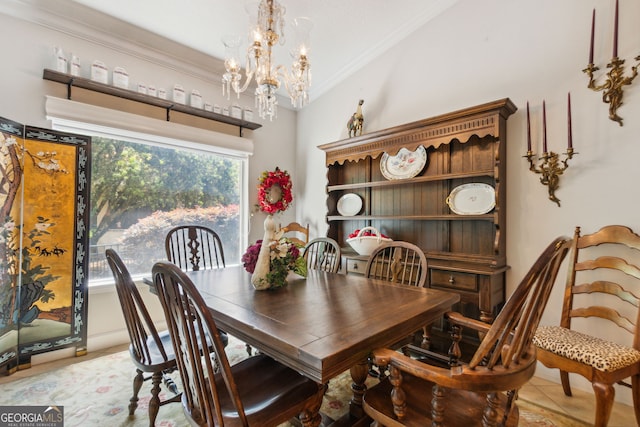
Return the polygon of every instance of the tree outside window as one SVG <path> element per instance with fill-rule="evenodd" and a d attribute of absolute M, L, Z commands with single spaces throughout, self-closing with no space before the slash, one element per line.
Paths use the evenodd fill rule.
<path fill-rule="evenodd" d="M 224 246 L 227 265 L 238 263 L 240 254 L 240 205 L 242 160 L 204 151 L 189 149 L 183 150 L 101 137 L 93 137 L 92 142 L 90 261 L 89 281 L 112 277 L 103 253 L 108 248 L 116 249 L 133 275 L 149 275 L 154 262 L 166 259 L 164 241 L 167 231 L 177 225 L 186 224 L 199 224 L 208 226 L 219 234 Z"/>

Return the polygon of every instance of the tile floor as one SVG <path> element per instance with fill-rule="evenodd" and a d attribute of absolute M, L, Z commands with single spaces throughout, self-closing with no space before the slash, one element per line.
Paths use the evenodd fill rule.
<path fill-rule="evenodd" d="M 568 414 L 574 418 L 583 421 L 587 425 L 592 425 L 595 403 L 592 393 L 575 389 L 573 390 L 573 397 L 564 396 L 561 385 L 535 376 L 530 382 L 521 389 L 519 393 L 520 397 L 550 409 Z M 19 371 L 10 376 L 0 376 L 0 385 L 4 383 L 38 374 L 70 363 L 70 359 L 66 358 L 36 365 L 29 369 Z M 629 427 L 637 425 L 632 407 L 621 403 L 615 403 L 608 427 Z M 93 352 L 79 358 L 73 358 L 71 363 L 75 361 L 80 362 L 99 357 L 115 352 L 127 350 L 127 344 Z"/>

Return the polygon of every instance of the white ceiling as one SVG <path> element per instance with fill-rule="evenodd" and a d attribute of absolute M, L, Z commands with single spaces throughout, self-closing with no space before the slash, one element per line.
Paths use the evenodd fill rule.
<path fill-rule="evenodd" d="M 312 19 L 314 26 L 311 35 L 311 54 L 312 78 L 311 99 L 318 96 L 395 44 L 458 1 L 453 0 L 344 0 L 279 0 L 287 11 L 286 15 L 287 25 L 295 17 L 306 16 Z M 229 34 L 246 35 L 249 24 L 244 2 L 238 0 L 72 0 L 76 2 L 217 58 L 223 58 L 225 52 L 220 37 Z M 290 64 L 287 45 L 277 47 L 274 54 L 277 63 Z"/>

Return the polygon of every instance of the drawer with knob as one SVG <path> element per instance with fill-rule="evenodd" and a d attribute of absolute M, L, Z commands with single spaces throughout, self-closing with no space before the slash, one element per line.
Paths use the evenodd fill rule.
<path fill-rule="evenodd" d="M 463 272 L 432 269 L 430 271 L 430 286 L 435 287 L 463 291 L 478 292 L 478 278 L 476 274 L 465 273 Z"/>
<path fill-rule="evenodd" d="M 364 274 L 366 265 L 368 260 L 363 260 L 352 258 L 346 258 L 346 274 Z"/>

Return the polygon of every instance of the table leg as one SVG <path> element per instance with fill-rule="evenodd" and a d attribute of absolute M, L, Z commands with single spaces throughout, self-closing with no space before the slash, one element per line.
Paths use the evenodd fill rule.
<path fill-rule="evenodd" d="M 357 418 L 361 418 L 365 415 L 362 406 L 362 399 L 367 387 L 366 387 L 365 383 L 368 373 L 368 366 L 366 358 L 352 367 L 350 371 L 353 382 L 352 386 L 353 396 L 350 402 L 350 416 Z"/>

